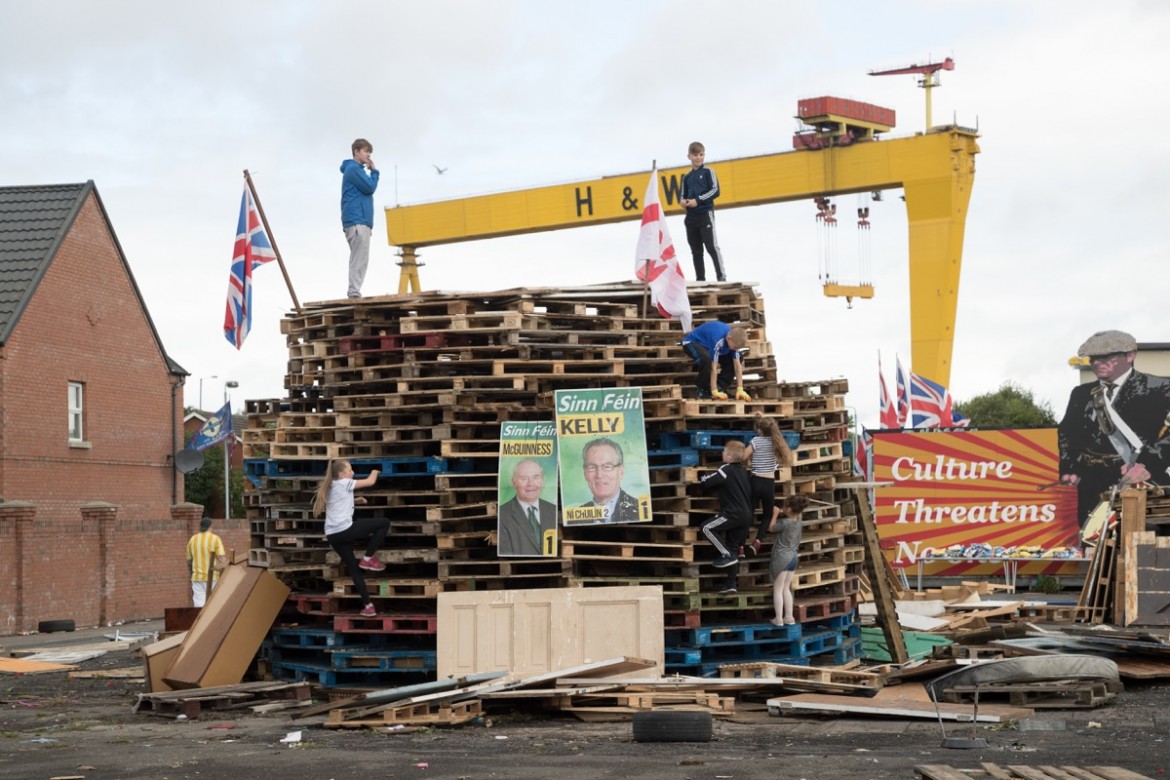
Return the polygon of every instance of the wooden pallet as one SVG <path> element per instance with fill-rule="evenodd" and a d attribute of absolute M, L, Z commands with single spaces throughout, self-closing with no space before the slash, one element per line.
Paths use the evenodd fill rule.
<path fill-rule="evenodd" d="M 720 666 L 719 674 L 720 678 L 749 679 L 785 679 L 854 690 L 864 690 L 873 691 L 880 690 L 885 684 L 885 675 L 881 673 L 837 669 L 830 667 L 822 667 L 766 662 L 739 663 Z"/>
<path fill-rule="evenodd" d="M 1075 623 L 1079 608 L 1074 605 L 1024 604 L 1017 609 L 1017 613 L 1020 618 L 1032 621 L 1038 621 L 1052 623 Z"/>
<path fill-rule="evenodd" d="M 682 709 L 707 711 L 716 716 L 729 716 L 735 713 L 735 697 L 704 691 L 655 691 L 635 692 L 627 690 L 620 692 L 604 692 L 580 694 L 554 698 L 553 703 L 558 709 L 582 717 L 603 714 L 631 714 L 635 712 L 666 709 Z"/>
<path fill-rule="evenodd" d="M 585 540 L 579 539 L 573 540 L 563 539 L 561 543 L 561 553 L 565 558 L 576 559 L 606 559 L 613 558 L 646 561 L 672 561 L 689 562 L 694 559 L 694 546 L 689 544 L 673 544 L 631 543 Z"/>
<path fill-rule="evenodd" d="M 162 717 L 176 718 L 182 715 L 191 720 L 197 719 L 204 710 L 236 709 L 275 700 L 286 700 L 308 703 L 312 694 L 308 683 L 264 682 L 254 682 L 187 690 L 156 692 L 139 694 L 132 712 L 147 711 Z"/>
<path fill-rule="evenodd" d="M 1112 700 L 1122 689 L 1122 683 L 1100 680 L 1065 680 L 1030 683 L 1000 684 L 979 686 L 956 686 L 942 690 L 942 700 L 951 703 L 973 702 L 977 692 L 981 702 L 1005 697 L 1011 705 L 1040 709 L 1071 709 L 1096 708 Z"/>
<path fill-rule="evenodd" d="M 344 710 L 332 710 L 323 725 L 327 728 L 372 728 L 388 726 L 420 725 L 433 726 L 454 726 L 474 720 L 482 715 L 482 702 L 478 698 L 465 701 L 439 704 L 418 703 L 395 707 L 388 707 L 382 710 L 379 717 L 371 717 L 367 715 L 351 720 L 347 719 Z"/>
<path fill-rule="evenodd" d="M 334 631 L 341 633 L 385 633 L 408 634 L 432 634 L 436 633 L 437 619 L 436 615 L 417 615 L 396 614 L 392 615 L 382 615 L 371 618 L 367 618 L 356 615 L 339 615 L 334 618 Z"/>

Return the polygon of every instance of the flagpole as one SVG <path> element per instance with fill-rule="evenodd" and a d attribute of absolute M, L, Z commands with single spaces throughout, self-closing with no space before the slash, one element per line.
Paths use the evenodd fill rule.
<path fill-rule="evenodd" d="M 650 263 L 651 258 L 647 257 L 645 260 L 642 309 L 641 316 L 644 320 L 647 316 L 649 293 Z M 651 176 L 652 180 L 656 179 L 656 159 L 652 161 L 652 169 Z M 664 219 L 664 215 L 660 215 L 660 218 Z M 646 204 L 643 204 L 644 209 Z"/>
<path fill-rule="evenodd" d="M 302 314 L 303 310 L 299 302 L 288 273 L 276 243 L 274 235 L 267 221 L 266 216 L 248 170 L 244 169 L 243 173 L 267 235 L 291 296 L 295 308 L 298 315 Z"/>

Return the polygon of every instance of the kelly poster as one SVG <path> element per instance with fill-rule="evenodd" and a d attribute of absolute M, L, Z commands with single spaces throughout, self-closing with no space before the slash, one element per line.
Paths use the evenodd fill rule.
<path fill-rule="evenodd" d="M 557 390 L 555 396 L 557 449 L 561 478 L 561 516 L 564 526 L 575 526 L 647 522 L 651 520 L 650 484 L 641 388 L 613 388 L 609 389 Z"/>
<path fill-rule="evenodd" d="M 1029 574 L 1060 572 L 1059 555 L 1073 556 L 1078 540 L 1075 489 L 1054 485 L 1060 478 L 1056 428 L 959 431 L 873 432 L 874 482 L 892 484 L 874 489 L 875 517 L 879 536 L 893 567 L 909 567 L 935 556 L 1043 559 L 1023 571 Z M 946 576 L 971 572 L 972 563 L 943 560 L 930 563 L 929 574 Z M 987 574 L 999 570 L 988 566 Z"/>
<path fill-rule="evenodd" d="M 552 557 L 558 554 L 556 427 L 552 421 L 540 422 L 505 422 L 501 424 L 497 514 L 497 550 L 500 557 Z"/>

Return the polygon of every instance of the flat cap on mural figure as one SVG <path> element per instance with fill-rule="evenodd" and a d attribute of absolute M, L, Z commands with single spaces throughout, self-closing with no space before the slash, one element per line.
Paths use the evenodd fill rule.
<path fill-rule="evenodd" d="M 1086 357 L 1096 355 L 1106 355 L 1116 353 L 1125 353 L 1137 351 L 1137 343 L 1133 335 L 1117 330 L 1106 330 L 1095 333 L 1081 345 L 1077 352 L 1078 356 Z"/>

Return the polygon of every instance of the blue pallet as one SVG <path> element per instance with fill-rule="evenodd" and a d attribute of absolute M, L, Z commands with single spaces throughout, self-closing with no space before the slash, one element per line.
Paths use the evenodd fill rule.
<path fill-rule="evenodd" d="M 472 473 L 476 467 L 473 459 L 451 459 L 434 456 L 413 458 L 349 458 L 350 462 L 359 478 L 377 467 L 381 477 L 407 477 L 445 473 Z M 320 477 L 325 475 L 328 467 L 328 460 L 246 459 L 244 463 L 245 473 L 254 484 L 259 484 L 260 477 Z"/>
<path fill-rule="evenodd" d="M 844 638 L 840 633 L 828 631 L 810 635 L 805 635 L 790 641 L 761 641 L 736 645 L 726 645 L 704 648 L 703 660 L 727 662 L 740 661 L 758 661 L 773 660 L 783 657 L 809 657 L 831 651 L 843 645 Z"/>
<path fill-rule="evenodd" d="M 665 647 L 665 659 L 667 668 L 674 666 L 685 666 L 698 664 L 702 662 L 702 650 L 698 648 Z"/>
<path fill-rule="evenodd" d="M 267 475 L 267 459 L 249 458 L 244 458 L 243 465 L 245 475 L 251 479 L 256 480 L 256 479 Z"/>
<path fill-rule="evenodd" d="M 444 473 L 471 473 L 474 469 L 473 459 L 451 459 L 434 456 L 421 458 L 351 458 L 350 462 L 357 474 L 364 474 L 375 468 L 379 469 L 381 477 L 410 476 Z"/>
<path fill-rule="evenodd" d="M 802 629 L 800 624 L 780 626 L 765 623 L 758 624 L 713 626 L 679 631 L 675 633 L 676 644 L 705 647 L 733 646 L 762 641 L 790 641 L 801 637 Z"/>
<path fill-rule="evenodd" d="M 269 634 L 269 639 L 276 647 L 293 648 L 331 648 L 365 646 L 389 642 L 388 635 L 370 634 L 353 635 L 353 634 L 335 633 L 332 629 L 299 627 L 297 628 L 273 628 Z"/>
<path fill-rule="evenodd" d="M 686 447 L 707 450 L 721 450 L 730 441 L 739 441 L 747 445 L 756 434 L 752 431 L 712 430 L 696 431 L 666 432 L 661 433 L 659 440 L 662 448 L 682 448 Z M 800 445 L 800 433 L 782 430 L 781 434 L 790 448 L 794 449 Z"/>
<path fill-rule="evenodd" d="M 863 657 L 863 646 L 860 637 L 851 637 L 844 640 L 842 645 L 829 653 L 817 656 L 813 659 L 817 664 L 838 665 Z"/>
<path fill-rule="evenodd" d="M 436 667 L 436 650 L 386 650 L 365 648 L 367 649 L 342 649 L 329 652 L 331 669 L 341 671 L 434 671 Z"/>
<path fill-rule="evenodd" d="M 847 629 L 851 626 L 858 626 L 856 611 L 855 609 L 843 615 L 840 615 L 808 622 L 804 624 L 806 628 L 812 630 L 827 629 L 842 630 Z"/>
<path fill-rule="evenodd" d="M 659 434 L 660 447 L 667 449 L 677 448 L 720 449 L 729 441 L 739 441 L 747 445 L 755 434 L 751 431 L 726 431 L 710 430 L 708 431 L 685 431 L 663 432 Z"/>
<path fill-rule="evenodd" d="M 651 450 L 647 452 L 650 470 L 691 466 L 699 464 L 699 455 L 696 450 L 688 448 L 680 448 L 678 449 L 667 449 Z"/>

